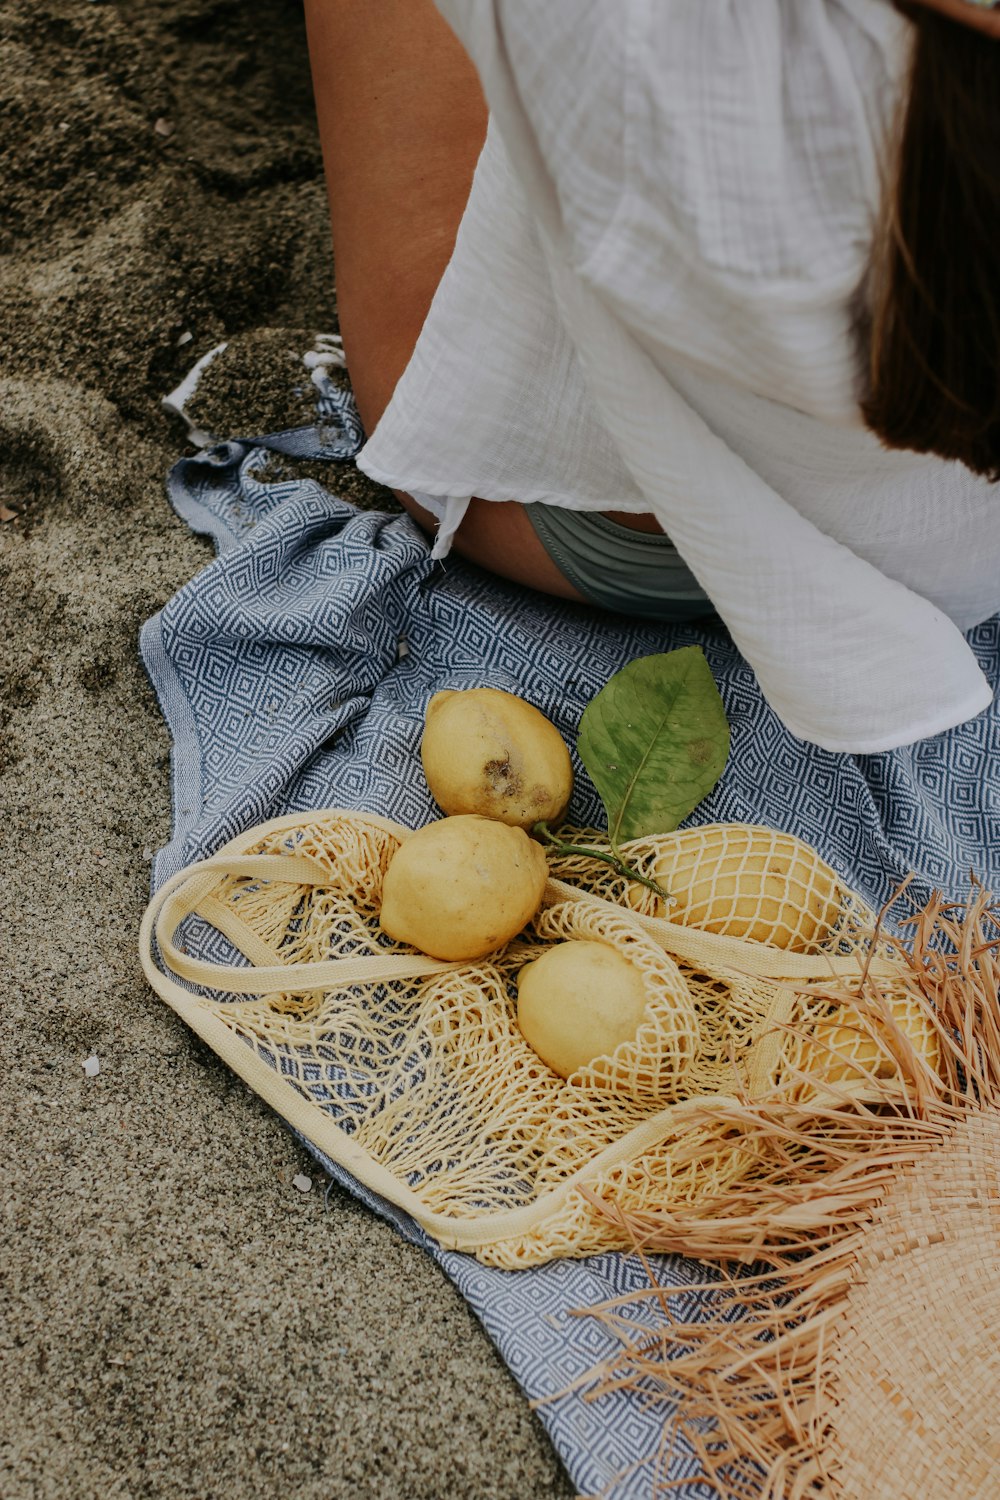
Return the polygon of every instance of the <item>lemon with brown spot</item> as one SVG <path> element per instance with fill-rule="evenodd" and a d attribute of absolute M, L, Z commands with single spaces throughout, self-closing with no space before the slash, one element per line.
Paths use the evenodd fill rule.
<path fill-rule="evenodd" d="M 569 752 L 557 728 L 536 708 L 517 696 L 495 688 L 438 691 L 428 703 L 420 752 L 427 783 L 437 803 L 447 815 L 476 814 L 528 830 L 537 822 L 558 823 L 565 813 L 572 789 L 572 770 Z"/>

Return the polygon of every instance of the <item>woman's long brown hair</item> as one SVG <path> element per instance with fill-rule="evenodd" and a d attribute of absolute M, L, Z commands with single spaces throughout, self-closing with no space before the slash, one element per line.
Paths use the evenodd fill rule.
<path fill-rule="evenodd" d="M 899 6 L 916 24 L 915 51 L 895 182 L 887 207 L 885 234 L 874 265 L 869 390 L 861 409 L 870 428 L 889 446 L 954 458 L 994 482 L 1000 481 L 1000 43 L 921 6 Z"/>

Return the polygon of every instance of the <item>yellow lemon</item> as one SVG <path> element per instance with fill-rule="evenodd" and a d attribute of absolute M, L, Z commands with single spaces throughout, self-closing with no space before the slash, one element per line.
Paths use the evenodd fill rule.
<path fill-rule="evenodd" d="M 519 972 L 517 1018 L 522 1035 L 539 1057 L 564 1078 L 636 1037 L 646 1009 L 647 995 L 642 975 L 614 946 L 595 940 L 575 940 L 558 944 L 524 966 Z"/>
<path fill-rule="evenodd" d="M 899 1070 L 892 1047 L 905 1053 L 889 1024 L 878 1016 L 863 1015 L 850 1005 L 842 1005 L 828 1017 L 815 1025 L 810 1039 L 804 1042 L 798 1066 L 818 1079 L 830 1083 L 853 1082 L 873 1077 L 884 1079 L 895 1077 Z M 934 1070 L 938 1070 L 940 1058 L 938 1033 L 930 1016 L 917 1001 L 903 995 L 891 995 L 889 1005 L 893 1025 L 900 1030 L 916 1054 Z"/>
<path fill-rule="evenodd" d="M 572 771 L 569 753 L 558 730 L 535 707 L 516 696 L 499 690 L 485 688 L 460 691 L 441 691 L 431 698 L 426 714 L 421 753 L 427 783 L 436 801 L 446 814 L 476 814 L 529 830 L 538 821 L 557 823 L 564 815 L 572 789 Z"/>
<path fill-rule="evenodd" d="M 547 879 L 547 867 L 543 850 L 522 830 L 479 816 L 456 816 L 427 825 L 405 839 L 390 862 L 384 878 L 380 922 L 386 934 L 438 959 L 457 960 L 480 958 L 500 948 L 525 926 L 541 903 Z"/>
<path fill-rule="evenodd" d="M 665 838 L 651 871 L 654 879 L 674 898 L 668 908 L 658 901 L 656 915 L 668 915 L 674 922 L 795 951 L 806 951 L 824 943 L 841 913 L 841 889 L 837 876 L 808 845 L 793 836 L 750 825 L 726 824 L 693 828 Z M 628 890 L 629 905 L 643 910 L 649 902 L 642 888 L 634 885 Z"/>

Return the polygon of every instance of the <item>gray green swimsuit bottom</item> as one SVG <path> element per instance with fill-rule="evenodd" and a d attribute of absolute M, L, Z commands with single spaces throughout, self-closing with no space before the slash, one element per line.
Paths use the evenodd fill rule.
<path fill-rule="evenodd" d="M 714 608 L 666 534 L 638 532 L 610 520 L 598 512 L 574 510 L 530 502 L 523 506 L 541 543 L 556 565 L 588 602 L 613 612 L 649 619 L 680 622 L 714 614 Z"/>

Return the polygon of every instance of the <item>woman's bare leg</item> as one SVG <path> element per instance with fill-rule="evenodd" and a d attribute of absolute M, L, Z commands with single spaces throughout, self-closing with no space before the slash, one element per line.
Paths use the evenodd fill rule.
<path fill-rule="evenodd" d="M 405 368 L 451 252 L 485 134 L 487 114 L 478 78 L 465 52 L 429 0 L 306 0 L 305 7 L 317 110 L 331 213 L 340 324 L 356 399 L 366 431 L 372 432 Z M 521 505 L 473 500 L 455 539 L 455 551 L 501 575 L 561 597 L 581 599 L 544 550 Z M 399 495 L 404 506 L 425 529 L 434 531 L 434 519 L 408 496 Z"/>

